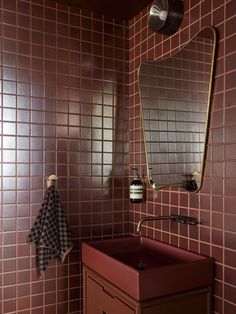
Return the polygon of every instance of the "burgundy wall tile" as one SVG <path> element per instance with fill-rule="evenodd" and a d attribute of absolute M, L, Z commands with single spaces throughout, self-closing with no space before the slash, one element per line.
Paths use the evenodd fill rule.
<path fill-rule="evenodd" d="M 1 199 L 3 203 L 2 214 L 4 218 L 0 234 L 3 247 L 0 254 L 4 256 L 2 271 L 5 292 L 1 313 L 81 313 L 81 276 L 78 266 L 68 275 L 73 266 L 80 262 L 80 242 L 94 237 L 101 238 L 127 233 L 129 216 L 132 233 L 141 213 L 152 214 L 188 213 L 204 222 L 200 228 L 182 228 L 163 223 L 150 224 L 150 228 L 142 230 L 149 236 L 201 253 L 210 255 L 216 259 L 216 276 L 214 294 L 214 314 L 230 314 L 235 312 L 235 301 L 232 297 L 235 291 L 235 217 L 235 163 L 234 152 L 235 134 L 234 103 L 236 83 L 234 77 L 234 59 L 235 17 L 232 13 L 235 5 L 232 1 L 200 1 L 190 0 L 187 4 L 183 26 L 178 33 L 169 38 L 151 32 L 147 27 L 147 14 L 145 10 L 129 23 L 129 27 L 117 21 L 50 1 L 19 1 L 3 1 L 2 46 L 2 105 L 3 133 L 1 139 L 3 170 Z M 211 25 L 213 21 L 219 32 L 218 59 L 214 92 L 213 117 L 210 127 L 209 153 L 203 187 L 200 193 L 193 195 L 170 188 L 154 194 L 149 188 L 147 203 L 130 207 L 130 216 L 127 211 L 128 201 L 127 187 L 128 183 L 127 112 L 129 108 L 130 126 L 130 166 L 137 164 L 141 171 L 146 170 L 137 75 L 137 69 L 141 62 L 147 59 L 157 59 L 164 51 L 167 55 L 175 51 L 205 25 Z M 58 186 L 75 239 L 75 246 L 63 269 L 52 264 L 43 281 L 38 278 L 35 269 L 35 252 L 24 241 L 41 203 L 45 186 L 45 177 L 54 172 L 59 175 Z M 8 298 L 10 290 L 16 297 L 15 302 Z M 129 91 L 125 87 L 129 80 L 130 84 Z M 128 92 L 131 100 L 128 107 Z"/>
<path fill-rule="evenodd" d="M 149 59 L 154 60 L 160 58 L 164 53 L 168 55 L 178 51 L 180 45 L 192 38 L 202 27 L 212 25 L 216 28 L 218 35 L 218 47 L 214 85 L 214 93 L 212 106 L 207 158 L 202 190 L 196 194 L 191 194 L 175 189 L 170 188 L 154 193 L 149 187 L 147 201 L 141 205 L 130 205 L 130 231 L 135 234 L 135 226 L 141 215 L 153 215 L 153 207 L 157 208 L 155 214 L 159 215 L 182 212 L 195 217 L 201 221 L 201 226 L 187 230 L 183 228 L 171 227 L 163 223 L 148 224 L 148 228 L 143 227 L 143 233 L 154 238 L 213 257 L 216 262 L 216 269 L 213 296 L 213 308 L 215 314 L 227 314 L 236 312 L 236 302 L 234 297 L 236 285 L 234 280 L 236 267 L 235 260 L 236 253 L 235 240 L 236 231 L 235 214 L 235 180 L 236 176 L 235 151 L 234 147 L 236 142 L 235 133 L 235 91 L 236 87 L 235 74 L 235 27 L 235 3 L 231 1 L 204 1 L 188 0 L 187 3 L 184 21 L 179 31 L 171 37 L 161 36 L 145 30 L 148 24 L 146 10 L 129 22 L 130 72 L 130 107 L 129 111 L 130 123 L 130 170 L 134 165 L 141 170 L 146 168 L 146 162 L 142 157 L 144 153 L 144 146 L 140 142 L 142 131 L 139 91 L 137 81 L 137 70 L 141 62 Z M 148 53 L 150 47 L 154 48 L 150 59 Z"/>
<path fill-rule="evenodd" d="M 0 312 L 4 314 L 11 313 L 82 313 L 81 272 L 81 252 L 80 245 L 82 240 L 120 236 L 128 232 L 128 175 L 127 171 L 128 159 L 128 90 L 126 86 L 128 82 L 128 36 L 128 28 L 125 23 L 53 2 L 37 0 L 25 1 L 8 0 L 2 2 L 1 45 L 2 60 L 1 71 L 2 82 L 1 114 L 2 128 L 1 143 L 2 155 L 1 206 L 1 229 L 0 233 L 2 265 L 0 269 L 0 275 L 3 279 L 3 301 L 0 306 Z M 35 268 L 35 249 L 26 243 L 27 235 L 41 204 L 46 186 L 45 177 L 55 172 L 59 176 L 58 188 L 74 238 L 74 248 L 67 259 L 63 268 L 52 263 L 43 280 L 38 277 Z"/>

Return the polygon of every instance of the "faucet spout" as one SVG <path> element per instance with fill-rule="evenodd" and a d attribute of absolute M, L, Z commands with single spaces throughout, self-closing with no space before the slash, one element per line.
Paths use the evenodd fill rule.
<path fill-rule="evenodd" d="M 142 224 L 146 221 L 152 221 L 156 220 L 154 221 L 161 220 L 169 220 L 173 219 L 173 216 L 147 216 L 145 217 L 144 217 L 139 221 L 137 225 L 137 229 L 136 229 L 138 233 L 140 233 Z"/>
<path fill-rule="evenodd" d="M 142 224 L 146 221 L 150 221 L 167 220 L 176 221 L 176 222 L 185 224 L 196 225 L 198 224 L 198 222 L 195 218 L 187 216 L 179 215 L 171 215 L 169 216 L 146 216 L 144 217 L 138 222 L 136 231 L 139 233 L 141 232 L 141 228 Z"/>

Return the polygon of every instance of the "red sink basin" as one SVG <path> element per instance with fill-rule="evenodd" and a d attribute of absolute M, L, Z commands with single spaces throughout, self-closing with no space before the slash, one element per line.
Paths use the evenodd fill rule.
<path fill-rule="evenodd" d="M 139 301 L 172 294 L 208 286 L 212 284 L 213 276 L 213 261 L 211 258 L 197 254 L 178 248 L 144 237 L 133 237 L 131 238 L 94 241 L 86 243 L 82 243 L 82 255 L 83 263 L 95 271 L 121 289 L 132 297 Z"/>

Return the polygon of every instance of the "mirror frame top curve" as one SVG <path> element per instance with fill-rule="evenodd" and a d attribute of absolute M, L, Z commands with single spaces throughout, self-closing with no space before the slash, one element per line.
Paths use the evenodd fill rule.
<path fill-rule="evenodd" d="M 208 131 L 210 119 L 211 99 L 216 48 L 216 30 L 210 26 L 204 28 L 178 50 L 175 54 L 165 57 L 165 55 L 155 60 L 148 60 L 141 64 L 138 70 L 139 92 L 140 92 L 142 124 L 144 132 L 144 138 L 148 183 L 155 191 L 170 186 L 175 186 L 189 192 L 197 192 L 201 189 L 204 173 L 208 136 Z"/>

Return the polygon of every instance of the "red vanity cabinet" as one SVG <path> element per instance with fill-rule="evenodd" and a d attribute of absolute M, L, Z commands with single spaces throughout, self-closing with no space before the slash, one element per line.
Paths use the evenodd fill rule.
<path fill-rule="evenodd" d="M 117 287 L 89 268 L 85 265 L 83 266 L 84 286 L 84 314 L 191 314 L 210 314 L 210 305 L 211 291 L 210 287 L 203 288 L 173 295 L 165 296 L 139 302 L 125 293 Z"/>

